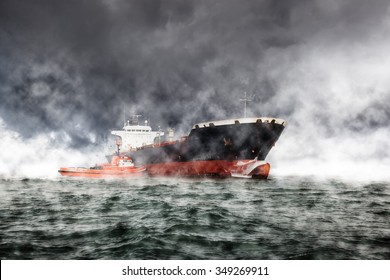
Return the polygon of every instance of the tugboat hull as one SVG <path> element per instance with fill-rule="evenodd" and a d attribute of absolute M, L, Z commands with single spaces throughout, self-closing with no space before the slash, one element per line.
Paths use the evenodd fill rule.
<path fill-rule="evenodd" d="M 90 168 L 78 167 L 62 167 L 57 171 L 63 176 L 72 177 L 95 178 L 125 178 L 143 175 L 146 170 L 145 166 L 140 166 L 136 167 L 133 162 L 131 158 L 126 156 L 117 156 L 112 156 L 111 163 L 100 164 Z"/>
<path fill-rule="evenodd" d="M 84 168 L 72 167 L 68 168 L 61 168 L 57 171 L 63 176 L 70 177 L 94 178 L 126 178 L 143 175 L 147 168 L 143 167 L 117 170 L 101 170 Z"/>

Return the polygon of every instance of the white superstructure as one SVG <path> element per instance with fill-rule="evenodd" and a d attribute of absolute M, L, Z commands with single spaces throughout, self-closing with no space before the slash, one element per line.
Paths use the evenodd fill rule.
<path fill-rule="evenodd" d="M 124 152 L 144 146 L 154 144 L 156 139 L 157 142 L 159 142 L 161 137 L 165 134 L 161 131 L 152 131 L 152 128 L 149 126 L 147 121 L 145 121 L 145 125 L 139 125 L 138 120 L 136 119 L 131 122 L 129 120 L 124 123 L 123 130 L 117 130 L 111 131 L 111 134 L 121 138 L 121 151 Z"/>

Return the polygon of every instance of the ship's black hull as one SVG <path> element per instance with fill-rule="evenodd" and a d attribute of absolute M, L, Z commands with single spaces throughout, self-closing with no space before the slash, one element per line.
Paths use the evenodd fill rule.
<path fill-rule="evenodd" d="M 249 160 L 264 160 L 275 143 L 279 138 L 285 126 L 284 122 L 282 123 L 270 120 L 264 121 L 258 118 L 256 122 L 242 123 L 237 119 L 234 123 L 223 125 L 215 125 L 211 123 L 204 127 L 197 125 L 194 127 L 186 140 L 153 147 L 145 147 L 129 154 L 137 164 L 148 165 L 168 163 L 174 162 L 181 163 L 197 161 L 226 161 Z"/>

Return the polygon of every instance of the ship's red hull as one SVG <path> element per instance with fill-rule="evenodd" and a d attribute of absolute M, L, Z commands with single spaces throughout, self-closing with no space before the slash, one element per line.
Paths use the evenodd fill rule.
<path fill-rule="evenodd" d="M 169 162 L 146 165 L 148 176 L 171 176 L 194 177 L 202 177 L 206 176 L 226 178 L 231 177 L 250 178 L 267 179 L 270 169 L 270 164 L 263 161 L 248 160 L 224 161 L 226 160 L 211 160 L 207 161 L 176 162 Z"/>

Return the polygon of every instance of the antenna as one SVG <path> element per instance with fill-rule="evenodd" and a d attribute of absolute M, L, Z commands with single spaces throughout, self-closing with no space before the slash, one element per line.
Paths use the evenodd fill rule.
<path fill-rule="evenodd" d="M 252 101 L 248 99 L 247 96 L 247 92 L 245 92 L 245 97 L 242 99 L 240 99 L 240 102 L 244 102 L 244 117 L 247 118 L 247 102 L 248 102 Z"/>

